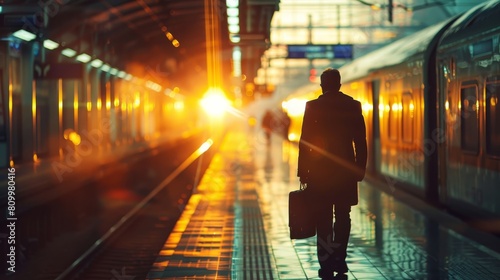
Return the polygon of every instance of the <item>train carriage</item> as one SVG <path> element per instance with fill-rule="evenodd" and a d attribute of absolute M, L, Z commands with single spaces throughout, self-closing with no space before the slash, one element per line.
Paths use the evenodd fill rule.
<path fill-rule="evenodd" d="M 429 126 L 433 126 L 432 106 L 425 106 L 434 99 L 435 91 L 423 85 L 433 80 L 433 64 L 428 61 L 432 57 L 439 37 L 453 20 L 449 20 L 440 24 L 432 26 L 362 57 L 351 63 L 340 68 L 343 78 L 343 90 L 364 103 L 364 114 L 368 129 L 367 134 L 370 147 L 370 170 L 384 177 L 387 184 L 392 188 L 397 186 L 406 187 L 408 190 L 431 199 L 435 197 L 436 190 L 432 188 L 436 177 L 432 163 L 436 150 L 431 140 L 433 136 L 428 133 Z"/>
<path fill-rule="evenodd" d="M 442 201 L 455 206 L 472 205 L 480 211 L 496 215 L 500 214 L 500 145 L 500 105 L 498 101 L 500 96 L 500 2 L 491 2 L 468 12 L 461 17 L 449 28 L 440 41 L 437 54 L 439 81 L 440 103 L 439 109 L 440 125 L 446 133 L 446 144 L 441 152 L 440 173 L 440 192 Z"/>
<path fill-rule="evenodd" d="M 363 105 L 363 112 L 367 126 L 369 153 L 368 170 L 392 189 L 402 188 L 434 204 L 445 206 L 456 213 L 473 218 L 498 217 L 500 213 L 500 108 L 500 2 L 493 1 L 481 4 L 465 13 L 401 39 L 340 67 L 343 85 L 341 90 L 359 100 Z M 492 227 L 482 227 L 486 230 L 500 232 Z M 301 99 L 295 95 L 292 99 Z"/>

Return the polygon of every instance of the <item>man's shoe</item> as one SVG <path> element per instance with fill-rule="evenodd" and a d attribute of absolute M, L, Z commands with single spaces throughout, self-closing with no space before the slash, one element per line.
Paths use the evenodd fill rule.
<path fill-rule="evenodd" d="M 335 260 L 334 263 L 333 268 L 334 272 L 336 272 L 340 274 L 343 274 L 348 272 L 348 268 L 345 260 Z"/>
<path fill-rule="evenodd" d="M 332 270 L 328 270 L 320 269 L 318 271 L 318 276 L 322 279 L 329 280 L 333 280 L 335 279 L 333 275 L 333 271 Z"/>

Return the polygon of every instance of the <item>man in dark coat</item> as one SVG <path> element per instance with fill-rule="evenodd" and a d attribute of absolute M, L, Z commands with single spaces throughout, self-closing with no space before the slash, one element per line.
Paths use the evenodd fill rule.
<path fill-rule="evenodd" d="M 333 279 L 333 272 L 346 273 L 348 269 L 345 260 L 351 225 L 350 220 L 350 207 L 358 203 L 358 193 L 357 182 L 363 180 L 365 174 L 367 158 L 367 150 L 365 124 L 360 103 L 349 96 L 339 91 L 341 86 L 341 80 L 339 70 L 329 68 L 322 73 L 321 78 L 322 95 L 317 99 L 307 102 L 303 120 L 298 160 L 298 173 L 301 183 L 307 183 L 306 191 L 310 198 L 317 231 L 317 252 L 320 265 L 319 276 L 325 279 Z M 332 228 L 333 218 L 333 206 L 335 214 L 335 223 Z"/>

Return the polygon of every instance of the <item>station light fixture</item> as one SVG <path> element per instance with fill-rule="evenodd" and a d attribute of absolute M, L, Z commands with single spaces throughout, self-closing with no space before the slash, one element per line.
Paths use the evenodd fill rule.
<path fill-rule="evenodd" d="M 21 29 L 13 33 L 12 35 L 15 37 L 28 42 L 36 38 L 36 35 L 25 30 Z"/>
<path fill-rule="evenodd" d="M 231 25 L 239 25 L 239 18 L 237 17 L 228 17 L 228 24 Z"/>
<path fill-rule="evenodd" d="M 127 73 L 123 71 L 119 71 L 117 75 L 118 77 L 123 79 L 124 78 L 126 77 Z"/>
<path fill-rule="evenodd" d="M 102 66 L 103 64 L 103 62 L 99 59 L 94 59 L 91 63 L 90 65 L 93 67 L 98 68 Z"/>
<path fill-rule="evenodd" d="M 76 58 L 76 60 L 80 62 L 85 63 L 89 62 L 91 60 L 91 56 L 85 53 L 83 53 L 79 55 Z"/>
<path fill-rule="evenodd" d="M 239 25 L 229 25 L 228 28 L 230 33 L 238 33 L 240 32 L 240 28 Z"/>
<path fill-rule="evenodd" d="M 72 49 L 68 48 L 65 49 L 60 53 L 67 57 L 72 57 L 76 55 L 76 51 Z"/>
<path fill-rule="evenodd" d="M 240 77 L 242 74 L 241 62 L 242 56 L 241 48 L 239 46 L 235 46 L 233 49 L 232 57 L 233 63 L 233 77 Z"/>
<path fill-rule="evenodd" d="M 168 29 L 164 26 L 163 25 L 162 30 L 166 37 L 172 44 L 175 48 L 179 47 L 180 46 L 180 42 L 176 39 L 172 33 L 167 31 Z"/>
<path fill-rule="evenodd" d="M 49 39 L 45 39 L 47 40 L 44 40 L 43 45 L 46 49 L 53 50 L 60 46 L 59 45 L 58 43 Z"/>
<path fill-rule="evenodd" d="M 235 43 L 239 43 L 241 40 L 240 35 L 238 34 L 231 34 L 230 37 L 231 42 Z"/>
<path fill-rule="evenodd" d="M 237 8 L 239 5 L 239 0 L 226 0 L 226 6 L 232 8 Z"/>
<path fill-rule="evenodd" d="M 239 34 L 240 30 L 239 22 L 240 24 L 239 15 L 239 1 L 237 0 L 226 0 L 227 12 L 227 14 L 228 18 L 227 18 L 230 41 L 234 43 L 238 43 L 240 42 L 240 38 Z"/>
<path fill-rule="evenodd" d="M 118 73 L 118 69 L 114 68 L 111 68 L 109 72 L 111 75 L 117 75 Z"/>
<path fill-rule="evenodd" d="M 132 80 L 133 76 L 130 74 L 126 74 L 125 79 L 125 80 L 129 81 Z"/>
<path fill-rule="evenodd" d="M 158 92 L 160 92 L 162 88 L 161 85 L 158 84 L 149 80 L 145 82 L 146 87 L 147 87 Z"/>
<path fill-rule="evenodd" d="M 102 65 L 101 69 L 102 71 L 109 72 L 111 68 L 108 64 L 103 64 L 105 65 Z"/>
<path fill-rule="evenodd" d="M 227 12 L 228 17 L 239 17 L 239 9 L 237 8 L 229 8 L 228 7 Z"/>

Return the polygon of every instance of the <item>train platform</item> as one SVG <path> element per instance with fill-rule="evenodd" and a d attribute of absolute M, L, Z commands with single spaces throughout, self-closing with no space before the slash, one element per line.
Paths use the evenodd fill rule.
<path fill-rule="evenodd" d="M 297 146 L 274 135 L 268 144 L 261 131 L 248 129 L 243 124 L 227 133 L 216 155 L 185 206 L 182 215 L 160 251 L 146 279 L 244 279 L 248 280 L 267 279 L 319 279 L 315 237 L 301 240 L 290 240 L 288 224 L 288 193 L 298 188 L 299 183 L 296 177 Z M 374 183 L 362 182 L 359 186 L 359 205 L 353 207 L 351 212 L 352 228 L 349 244 L 347 260 L 349 272 L 337 279 L 500 279 L 500 254 L 490 248 L 462 235 L 461 232 L 474 232 L 457 219 L 435 211 L 422 211 L 398 199 L 391 193 L 383 192 Z"/>

